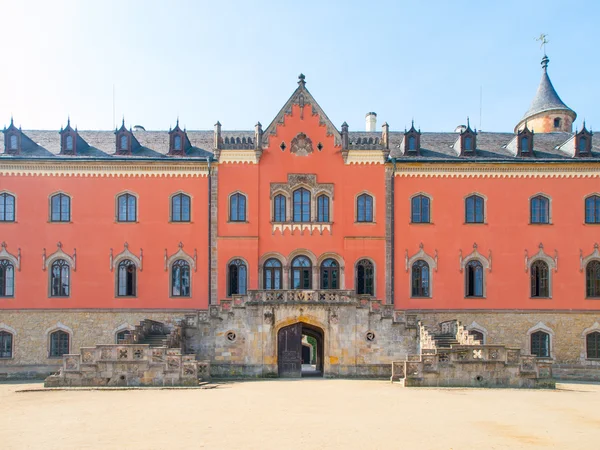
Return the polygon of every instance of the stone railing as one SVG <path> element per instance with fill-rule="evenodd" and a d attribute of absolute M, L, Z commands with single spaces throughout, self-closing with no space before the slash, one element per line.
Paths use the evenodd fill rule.
<path fill-rule="evenodd" d="M 248 292 L 248 302 L 274 303 L 349 303 L 357 299 L 355 292 L 351 290 L 252 290 Z"/>
<path fill-rule="evenodd" d="M 159 347 L 151 348 L 147 345 L 134 344 L 130 345 L 97 345 L 93 347 L 84 347 L 80 349 L 80 354 L 68 354 L 63 356 L 63 365 L 59 373 L 48 377 L 45 382 L 45 387 L 66 386 L 145 386 L 186 385 L 196 385 L 199 378 L 205 379 L 209 378 L 210 363 L 206 361 L 195 361 L 195 355 L 182 355 L 181 349 Z"/>
<path fill-rule="evenodd" d="M 553 387 L 552 374 L 552 364 L 538 361 L 536 357 L 531 355 L 522 355 L 520 349 L 507 347 L 502 345 L 458 345 L 448 349 L 438 349 L 436 353 L 423 352 L 419 355 L 408 355 L 407 360 L 392 362 L 392 381 L 400 381 L 406 386 L 429 386 L 520 387 Z"/>
<path fill-rule="evenodd" d="M 428 351 L 435 351 L 436 347 L 435 341 L 433 337 L 426 328 L 421 321 L 418 322 L 419 336 L 419 352 L 422 353 L 424 352 L 429 353 Z"/>
<path fill-rule="evenodd" d="M 183 350 L 184 342 L 184 334 L 185 322 L 179 321 L 167 336 L 166 347 L 169 348 L 177 348 Z"/>
<path fill-rule="evenodd" d="M 139 323 L 141 324 L 135 326 L 134 330 L 132 331 L 130 341 L 126 343 L 135 344 L 142 342 L 148 335 L 155 334 L 161 334 L 165 335 L 169 333 L 169 328 L 163 323 L 147 319 L 145 319 Z"/>

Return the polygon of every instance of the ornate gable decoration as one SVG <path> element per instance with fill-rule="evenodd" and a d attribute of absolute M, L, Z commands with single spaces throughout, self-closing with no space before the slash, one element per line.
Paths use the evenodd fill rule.
<path fill-rule="evenodd" d="M 583 272 L 588 263 L 592 260 L 600 260 L 600 257 L 599 244 L 597 243 L 594 244 L 594 249 L 592 253 L 584 257 L 582 252 L 584 251 L 580 250 L 580 271 Z M 1 257 L 1 252 L 0 255 Z"/>
<path fill-rule="evenodd" d="M 17 251 L 17 256 L 13 255 L 7 251 L 7 246 L 6 242 L 2 242 L 1 244 L 0 255 L 0 259 L 6 259 L 10 261 L 17 269 L 20 272 L 21 252 L 20 247 Z"/>
<path fill-rule="evenodd" d="M 470 261 L 475 260 L 479 261 L 482 265 L 484 269 L 487 269 L 490 273 L 492 270 L 492 253 L 490 249 L 487 258 L 478 252 L 478 246 L 475 242 L 473 245 L 473 250 L 470 254 L 463 258 L 462 251 L 463 250 L 459 250 L 459 256 L 460 272 L 462 273 L 466 266 Z"/>
<path fill-rule="evenodd" d="M 119 262 L 125 259 L 129 259 L 133 261 L 141 273 L 143 266 L 143 251 L 141 248 L 139 257 L 135 255 L 129 250 L 129 246 L 127 242 L 125 242 L 123 251 L 115 256 L 113 256 L 113 248 L 110 249 L 110 268 L 111 272 L 116 268 Z"/>
<path fill-rule="evenodd" d="M 285 116 L 291 115 L 293 105 L 298 105 L 300 108 L 300 118 L 302 121 L 305 106 L 310 105 L 312 110 L 312 115 L 318 115 L 320 118 L 320 124 L 326 127 L 328 136 L 333 135 L 335 146 L 340 146 L 342 143 L 341 134 L 323 111 L 314 98 L 306 88 L 305 76 L 301 73 L 299 76 L 298 87 L 269 125 L 264 132 L 267 137 L 263 142 L 263 148 L 268 145 L 268 136 L 276 136 L 277 125 L 283 125 Z"/>
<path fill-rule="evenodd" d="M 183 249 L 183 243 L 179 241 L 178 247 L 178 251 L 169 257 L 167 248 L 165 249 L 164 258 L 165 265 L 164 266 L 164 270 L 167 271 L 171 264 L 176 261 L 180 259 L 184 260 L 188 262 L 195 272 L 197 271 L 197 251 L 195 248 L 193 257 L 186 253 Z"/>
<path fill-rule="evenodd" d="M 53 253 L 48 256 L 46 254 L 46 250 L 44 247 L 42 256 L 43 264 L 43 270 L 45 271 L 55 260 L 59 259 L 63 259 L 67 261 L 72 268 L 75 273 L 76 269 L 76 249 L 74 249 L 73 256 L 69 255 L 63 251 L 62 247 L 64 247 L 60 241 L 57 244 L 57 250 Z"/>
<path fill-rule="evenodd" d="M 313 152 L 313 148 L 311 139 L 307 137 L 304 133 L 300 133 L 292 139 L 291 144 L 290 152 L 299 156 L 307 156 Z"/>
<path fill-rule="evenodd" d="M 316 195 L 323 193 L 328 194 L 333 201 L 334 189 L 334 183 L 318 183 L 316 174 L 288 174 L 288 179 L 287 183 L 271 183 L 270 190 L 271 199 L 278 192 L 286 194 L 290 199 L 293 191 L 300 187 L 307 187 L 311 192 L 311 197 L 316 199 Z"/>
<path fill-rule="evenodd" d="M 419 260 L 423 260 L 427 262 L 431 268 L 437 272 L 438 260 L 438 255 L 437 250 L 434 250 L 434 255 L 433 257 L 428 254 L 424 251 L 424 246 L 421 242 L 419 246 L 419 251 L 413 255 L 409 257 L 408 249 L 405 250 L 405 269 L 407 273 L 412 266 L 415 261 Z"/>
<path fill-rule="evenodd" d="M 556 249 L 554 253 L 554 258 L 544 252 L 544 248 L 543 243 L 539 243 L 539 251 L 533 256 L 529 257 L 527 248 L 525 251 L 525 272 L 527 273 L 532 263 L 536 261 L 541 259 L 547 263 L 549 268 L 554 270 L 556 273 L 558 270 L 558 253 Z"/>

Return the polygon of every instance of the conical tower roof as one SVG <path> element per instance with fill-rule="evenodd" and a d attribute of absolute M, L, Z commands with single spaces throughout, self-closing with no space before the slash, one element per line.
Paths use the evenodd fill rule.
<path fill-rule="evenodd" d="M 523 117 L 520 122 L 521 123 L 538 114 L 544 112 L 559 110 L 564 111 L 570 111 L 576 118 L 576 113 L 571 109 L 561 100 L 554 87 L 548 75 L 547 68 L 549 61 L 549 59 L 545 54 L 541 63 L 543 71 L 541 79 L 535 96 L 528 110 Z"/>

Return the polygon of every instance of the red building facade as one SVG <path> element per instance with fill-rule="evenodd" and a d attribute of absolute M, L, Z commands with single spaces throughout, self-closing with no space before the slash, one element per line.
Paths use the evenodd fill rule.
<path fill-rule="evenodd" d="M 576 114 L 561 101 L 548 78 L 546 60 L 540 88 L 527 115 L 556 129 L 538 134 L 524 118 L 515 133 L 485 133 L 465 126 L 452 133 L 422 133 L 417 128 L 393 133 L 385 122 L 380 131 L 350 132 L 346 123 L 336 129 L 307 89 L 302 75 L 292 96 L 265 130 L 259 122 L 251 132 L 224 132 L 218 122 L 212 132 L 183 130 L 178 125 L 167 133 L 122 127 L 114 132 L 79 131 L 69 125 L 59 132 L 23 131 L 12 124 L 3 131 L 5 149 L 0 160 L 0 237 L 1 241 L 0 372 L 50 371 L 62 354 L 83 345 L 112 342 L 144 318 L 171 324 L 184 318 L 199 331 L 189 333 L 191 351 L 228 367 L 254 366 L 253 375 L 274 371 L 278 363 L 277 332 L 300 321 L 317 333 L 322 372 L 350 375 L 364 373 L 355 367 L 386 365 L 390 354 L 407 354 L 415 343 L 406 316 L 431 324 L 457 318 L 482 340 L 518 346 L 542 358 L 554 360 L 566 377 L 573 366 L 589 377 L 600 360 L 600 254 L 598 248 L 600 151 L 586 127 L 570 132 Z M 257 304 L 272 330 L 267 334 L 252 318 Z M 350 304 L 371 312 L 339 312 Z M 391 325 L 372 324 L 373 316 L 390 320 Z M 377 348 L 360 330 L 381 339 Z"/>

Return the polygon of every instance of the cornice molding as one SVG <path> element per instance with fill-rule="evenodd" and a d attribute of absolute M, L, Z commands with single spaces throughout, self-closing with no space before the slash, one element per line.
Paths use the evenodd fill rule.
<path fill-rule="evenodd" d="M 478 164 L 460 163 L 430 163 L 396 163 L 395 177 L 440 177 L 463 178 L 483 177 L 500 178 L 595 178 L 600 177 L 600 163 L 559 163 L 517 164 L 490 164 L 482 163 Z"/>
<path fill-rule="evenodd" d="M 231 150 L 227 149 L 220 150 L 219 163 L 242 163 L 257 164 L 259 159 L 259 158 L 255 149 L 235 149 Z"/>
<path fill-rule="evenodd" d="M 387 153 L 382 150 L 348 150 L 345 159 L 345 164 L 385 164 L 387 157 Z"/>
<path fill-rule="evenodd" d="M 208 166 L 204 161 L 192 162 L 171 161 L 149 162 L 133 161 L 129 162 L 95 161 L 47 161 L 5 160 L 0 159 L 0 176 L 45 176 L 88 177 L 197 177 L 206 177 L 208 173 Z"/>

